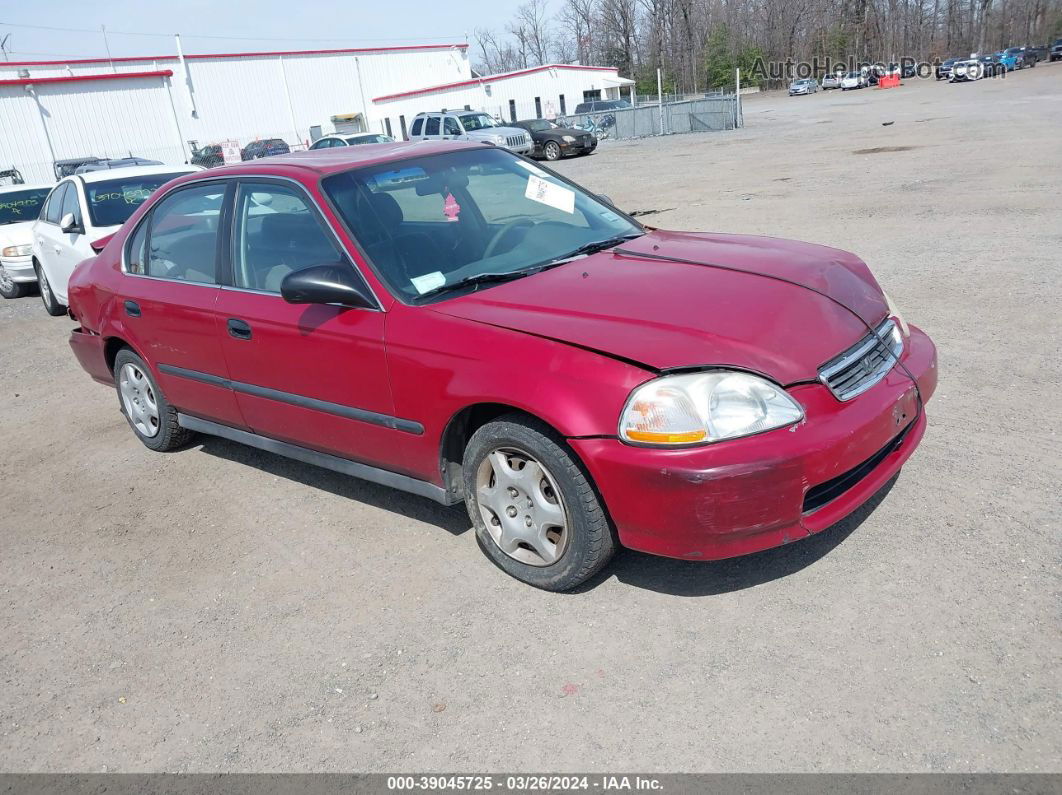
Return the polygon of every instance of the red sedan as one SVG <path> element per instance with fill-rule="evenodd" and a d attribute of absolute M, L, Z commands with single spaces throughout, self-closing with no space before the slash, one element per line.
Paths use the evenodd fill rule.
<path fill-rule="evenodd" d="M 910 457 L 927 427 L 924 408 L 936 385 L 936 352 L 927 335 L 902 321 L 861 259 L 836 249 L 768 238 L 646 229 L 601 198 L 528 160 L 489 145 L 449 144 L 379 144 L 282 156 L 183 177 L 159 189 L 70 280 L 73 351 L 94 380 L 116 386 L 120 405 L 136 436 L 152 450 L 173 450 L 197 432 L 212 434 L 452 504 L 464 501 L 484 550 L 506 572 L 541 589 L 568 590 L 602 569 L 619 545 L 676 558 L 706 560 L 746 554 L 796 540 L 828 527 L 869 499 Z"/>

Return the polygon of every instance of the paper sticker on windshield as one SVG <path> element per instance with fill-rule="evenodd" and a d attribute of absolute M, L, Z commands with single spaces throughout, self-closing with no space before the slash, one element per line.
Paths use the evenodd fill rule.
<path fill-rule="evenodd" d="M 419 294 L 423 294 L 444 285 L 446 281 L 445 277 L 441 272 L 437 271 L 416 277 L 412 277 L 410 281 Z"/>
<path fill-rule="evenodd" d="M 529 178 L 527 187 L 525 191 L 525 197 L 532 200 L 546 205 L 570 214 L 574 214 L 575 192 L 569 189 L 549 182 L 537 176 L 532 175 Z"/>

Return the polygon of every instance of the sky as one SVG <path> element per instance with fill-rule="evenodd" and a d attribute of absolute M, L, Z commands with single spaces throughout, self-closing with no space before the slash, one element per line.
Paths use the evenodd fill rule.
<path fill-rule="evenodd" d="M 295 0 L 182 0 L 166 3 L 153 0 L 39 0 L 35 2 L 0 1 L 0 39 L 11 33 L 6 45 L 9 60 L 42 60 L 77 57 L 103 57 L 107 54 L 100 26 L 105 24 L 111 56 L 170 54 L 174 52 L 173 33 L 180 33 L 185 53 L 335 48 L 405 44 L 456 43 L 469 41 L 476 27 L 503 29 L 519 0 L 365 0 L 302 2 Z"/>

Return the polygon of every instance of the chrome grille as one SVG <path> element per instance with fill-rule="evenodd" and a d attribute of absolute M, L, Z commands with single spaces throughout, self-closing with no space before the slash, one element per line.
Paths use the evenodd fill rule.
<path fill-rule="evenodd" d="M 847 401 L 863 393 L 882 380 L 897 362 L 903 348 L 902 338 L 894 321 L 890 318 L 880 323 L 873 334 L 869 333 L 853 346 L 819 368 L 819 378 L 839 400 Z"/>
<path fill-rule="evenodd" d="M 507 145 L 510 147 L 517 147 L 525 145 L 527 141 L 527 137 L 524 135 L 519 135 L 515 136 L 507 136 Z"/>

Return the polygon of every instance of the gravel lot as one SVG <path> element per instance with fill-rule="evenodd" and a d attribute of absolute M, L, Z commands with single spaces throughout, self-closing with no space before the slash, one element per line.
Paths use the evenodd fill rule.
<path fill-rule="evenodd" d="M 589 589 L 568 596 L 539 592 L 506 577 L 481 556 L 463 512 L 211 438 L 175 454 L 153 454 L 139 444 L 119 415 L 115 396 L 82 373 L 66 345 L 70 321 L 46 317 L 37 297 L 0 302 L 0 397 L 4 417 L 0 461 L 5 496 L 0 535 L 0 768 L 6 771 L 477 771 L 1062 771 L 1060 715 L 1060 348 L 1062 63 L 958 86 L 913 80 L 897 90 L 748 98 L 743 131 L 603 145 L 595 156 L 560 164 L 559 169 L 630 210 L 656 210 L 649 224 L 795 237 L 853 250 L 865 258 L 909 319 L 925 328 L 940 346 L 941 380 L 923 446 L 874 506 L 815 538 L 755 556 L 717 563 L 682 563 L 625 552 Z"/>

